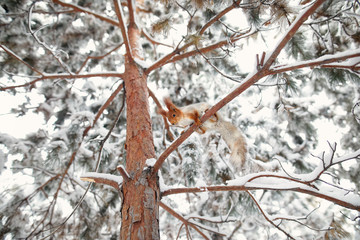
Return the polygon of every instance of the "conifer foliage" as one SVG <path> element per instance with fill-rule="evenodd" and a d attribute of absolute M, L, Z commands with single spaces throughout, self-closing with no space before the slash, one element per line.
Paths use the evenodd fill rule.
<path fill-rule="evenodd" d="M 354 239 L 359 238 L 360 186 L 360 25 L 360 2 L 356 0 L 215 0 L 209 1 L 187 0 L 94 0 L 18 0 L 0 2 L 0 97 L 2 106 L 0 136 L 0 239 Z M 207 101 L 211 106 L 200 119 L 203 123 L 217 112 L 240 129 L 247 138 L 248 153 L 246 168 L 237 172 L 229 162 L 230 150 L 217 132 L 196 133 L 198 125 L 194 124 L 185 129 L 178 129 L 170 125 L 157 111 L 164 107 L 162 99 L 168 95 L 177 106 Z M 43 117 L 36 132 L 29 131 L 18 137 L 12 134 L 13 123 L 5 121 L 8 116 L 16 116 L 30 127 L 33 115 Z"/>

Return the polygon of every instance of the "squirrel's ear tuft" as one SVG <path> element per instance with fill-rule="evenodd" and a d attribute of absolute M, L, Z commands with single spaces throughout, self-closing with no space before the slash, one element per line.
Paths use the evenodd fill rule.
<path fill-rule="evenodd" d="M 168 109 L 170 110 L 174 105 L 170 98 L 168 97 L 164 97 L 164 99 L 163 100 Z"/>

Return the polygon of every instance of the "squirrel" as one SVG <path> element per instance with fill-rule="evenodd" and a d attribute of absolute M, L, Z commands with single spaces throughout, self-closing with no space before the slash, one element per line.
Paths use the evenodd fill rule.
<path fill-rule="evenodd" d="M 247 150 L 247 146 L 246 141 L 241 131 L 235 126 L 232 123 L 225 120 L 223 118 L 219 113 L 216 113 L 203 123 L 200 121 L 200 117 L 212 106 L 209 104 L 204 102 L 198 103 L 193 104 L 182 107 L 178 107 L 173 103 L 169 97 L 165 97 L 164 102 L 169 111 L 165 111 L 164 109 L 159 109 L 158 113 L 165 117 L 172 125 L 184 128 L 194 123 L 199 126 L 197 130 L 196 130 L 199 134 L 203 134 L 208 131 L 215 131 L 219 133 L 231 151 L 230 157 L 230 161 L 234 167 L 238 170 L 242 170 L 245 166 Z"/>

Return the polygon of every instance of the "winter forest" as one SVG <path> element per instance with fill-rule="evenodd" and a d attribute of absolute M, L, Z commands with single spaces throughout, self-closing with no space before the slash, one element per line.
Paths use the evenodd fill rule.
<path fill-rule="evenodd" d="M 209 239 L 213 240 L 312 239 L 360 239 L 360 0 L 168 0 L 18 0 L 0 1 L 0 239 Z M 180 124 L 171 121 L 180 116 Z"/>

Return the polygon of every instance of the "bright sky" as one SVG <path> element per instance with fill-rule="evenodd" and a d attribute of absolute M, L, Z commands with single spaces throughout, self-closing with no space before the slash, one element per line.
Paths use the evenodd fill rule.
<path fill-rule="evenodd" d="M 19 137 L 21 138 L 25 137 L 28 133 L 36 131 L 39 129 L 44 122 L 43 116 L 40 114 L 33 113 L 34 109 L 29 110 L 29 113 L 24 117 L 16 117 L 16 114 L 9 113 L 12 108 L 19 108 L 17 107 L 26 101 L 24 94 L 18 94 L 14 96 L 0 91 L 0 133 L 6 133 L 11 135 L 15 137 Z M 43 100 L 34 94 L 28 94 L 31 98 L 31 102 L 32 104 L 28 107 L 36 107 Z"/>

